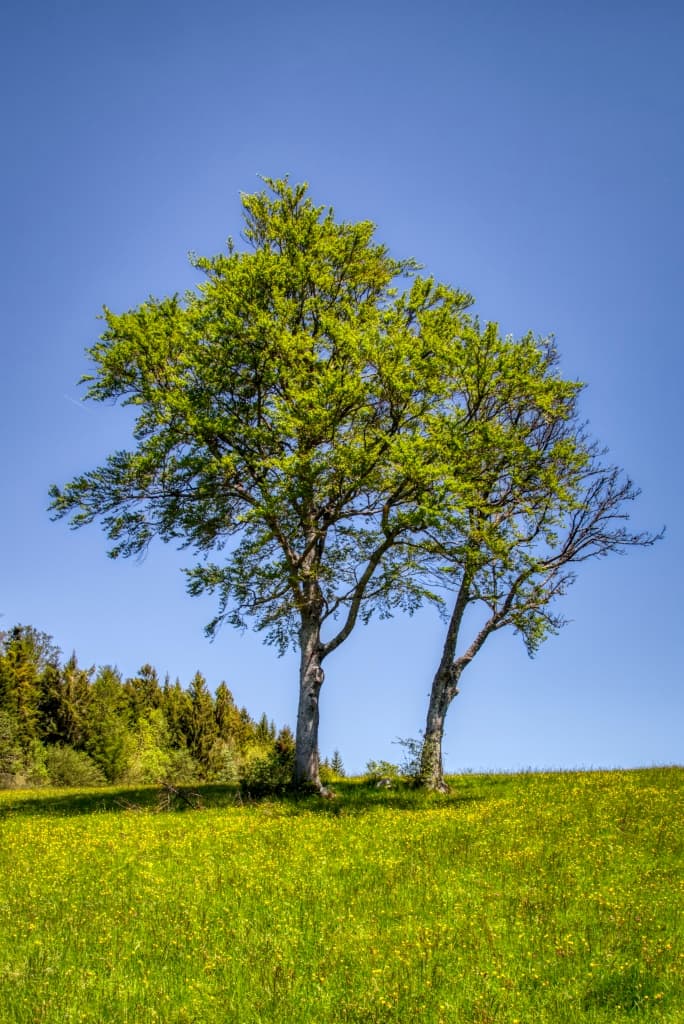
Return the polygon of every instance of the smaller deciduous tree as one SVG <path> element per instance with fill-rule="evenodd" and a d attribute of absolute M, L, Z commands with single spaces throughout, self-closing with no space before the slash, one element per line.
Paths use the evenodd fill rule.
<path fill-rule="evenodd" d="M 565 621 L 555 610 L 555 601 L 567 592 L 581 563 L 632 547 L 652 545 L 660 536 L 627 528 L 628 508 L 639 492 L 621 470 L 604 462 L 604 454 L 589 437 L 578 416 L 579 383 L 563 380 L 558 371 L 558 355 L 552 340 L 527 337 L 516 343 L 499 337 L 495 325 L 489 325 L 472 340 L 462 378 L 462 402 L 472 413 L 473 438 L 468 457 L 475 460 L 468 475 L 467 500 L 459 511 L 450 511 L 422 537 L 422 549 L 442 586 L 456 594 L 439 663 L 433 679 L 420 760 L 419 782 L 430 789 L 446 790 L 441 756 L 446 713 L 458 692 L 462 674 L 493 633 L 510 626 L 521 636 L 531 657 L 546 637 L 558 631 Z M 479 605 L 485 617 L 466 639 L 467 609 Z"/>

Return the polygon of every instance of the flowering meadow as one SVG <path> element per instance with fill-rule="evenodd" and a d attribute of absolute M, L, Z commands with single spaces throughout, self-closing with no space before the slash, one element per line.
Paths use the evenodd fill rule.
<path fill-rule="evenodd" d="M 421 1021 L 437 1024 L 563 1024 L 633 1021 L 684 1022 L 683 878 L 682 874 L 684 769 L 667 768 L 629 771 L 453 777 L 448 797 L 426 795 L 405 787 L 382 791 L 358 780 L 340 781 L 334 801 L 309 798 L 243 803 L 229 787 L 203 789 L 202 808 L 157 809 L 155 790 L 13 790 L 0 793 L 0 1021 L 4 1024 L 271 1024 L 364 1024 Z"/>

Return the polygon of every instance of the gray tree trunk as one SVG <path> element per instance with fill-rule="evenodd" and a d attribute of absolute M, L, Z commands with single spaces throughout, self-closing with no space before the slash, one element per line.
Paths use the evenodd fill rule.
<path fill-rule="evenodd" d="M 452 700 L 458 693 L 458 683 L 463 669 L 472 658 L 470 651 L 464 657 L 454 660 L 462 619 L 470 597 L 471 572 L 466 571 L 461 582 L 455 605 L 450 620 L 439 666 L 433 679 L 426 721 L 420 768 L 419 783 L 422 787 L 444 793 L 449 791 L 444 779 L 442 757 L 442 745 L 446 715 Z"/>
<path fill-rule="evenodd" d="M 448 792 L 448 787 L 444 779 L 442 755 L 442 745 L 446 715 L 451 701 L 458 691 L 451 681 L 451 672 L 440 669 L 434 677 L 427 714 L 421 758 L 419 782 L 424 788 L 444 793 Z"/>
<path fill-rule="evenodd" d="M 324 672 L 322 666 L 320 635 L 320 624 L 315 617 L 303 616 L 300 631 L 300 682 L 296 734 L 295 773 L 294 782 L 299 787 L 312 789 L 323 795 L 328 794 L 320 781 L 318 740 L 319 720 L 319 702 L 320 690 L 324 680 Z"/>

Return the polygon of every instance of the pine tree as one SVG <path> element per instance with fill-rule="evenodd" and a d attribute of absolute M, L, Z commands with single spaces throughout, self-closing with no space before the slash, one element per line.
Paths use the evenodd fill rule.
<path fill-rule="evenodd" d="M 120 675 L 117 669 L 106 666 L 99 670 L 92 687 L 92 699 L 86 750 L 103 772 L 109 782 L 115 782 L 125 777 L 129 761 L 135 746 L 135 740 L 128 727 L 126 714 L 127 710 L 127 703 Z"/>
<path fill-rule="evenodd" d="M 242 717 L 231 692 L 225 682 L 221 682 L 215 693 L 215 718 L 219 737 L 223 740 L 230 742 L 237 748 L 243 748 L 248 738 L 248 728 Z"/>
<path fill-rule="evenodd" d="M 82 748 L 86 740 L 90 715 L 91 693 L 91 679 L 94 669 L 85 670 L 79 667 L 75 652 L 61 669 L 53 665 L 48 665 L 41 676 L 41 693 L 39 703 L 39 729 L 42 740 L 49 744 L 60 742 L 76 749 Z"/>
<path fill-rule="evenodd" d="M 11 784 L 13 777 L 21 772 L 23 765 L 22 751 L 19 742 L 19 729 L 16 721 L 9 712 L 0 708 L 0 786 L 6 781 Z"/>
<path fill-rule="evenodd" d="M 335 750 L 331 762 L 331 770 L 336 776 L 343 777 L 346 775 L 343 763 L 339 750 Z"/>
<path fill-rule="evenodd" d="M 161 691 L 156 670 L 150 664 L 146 664 L 141 667 L 137 676 L 126 679 L 123 688 L 127 699 L 130 724 L 134 727 L 137 727 L 141 719 L 149 716 L 150 712 L 159 707 L 161 702 Z"/>
<path fill-rule="evenodd" d="M 190 699 L 189 718 L 187 724 L 188 746 L 192 755 L 203 770 L 208 769 L 210 760 L 210 752 L 219 735 L 215 717 L 213 699 L 207 687 L 206 680 L 198 671 L 193 678 L 188 691 Z"/>
<path fill-rule="evenodd" d="M 191 714 L 191 703 L 189 695 L 182 687 L 178 678 L 172 685 L 167 675 L 162 688 L 160 707 L 163 712 L 168 728 L 172 748 L 178 750 L 188 749 L 188 731 Z"/>
<path fill-rule="evenodd" d="M 256 725 L 255 734 L 256 741 L 263 744 L 268 744 L 273 742 L 276 737 L 276 729 L 274 721 L 269 721 L 265 711 Z"/>
<path fill-rule="evenodd" d="M 54 669 L 59 667 L 59 653 L 51 637 L 30 626 L 16 625 L 4 635 L 0 663 L 0 707 L 7 711 L 15 722 L 18 732 L 18 742 L 26 753 L 39 738 L 39 709 L 41 694 L 41 676 L 49 668 Z"/>

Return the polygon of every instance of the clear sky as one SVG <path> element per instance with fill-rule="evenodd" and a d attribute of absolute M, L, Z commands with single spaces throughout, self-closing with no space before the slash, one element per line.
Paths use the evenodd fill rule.
<path fill-rule="evenodd" d="M 212 644 L 202 634 L 214 605 L 185 595 L 180 568 L 190 556 L 156 544 L 142 563 L 109 560 L 98 527 L 73 532 L 47 518 L 48 486 L 100 463 L 111 450 L 128 445 L 130 416 L 115 407 L 85 406 L 77 380 L 87 368 L 83 350 L 97 339 L 102 304 L 120 311 L 196 283 L 186 252 L 217 253 L 241 228 L 239 194 L 259 189 L 258 174 L 310 181 L 313 197 L 345 219 L 371 219 L 395 256 L 414 256 L 438 277 L 474 293 L 481 318 L 498 320 L 504 332 L 555 333 L 566 375 L 588 382 L 582 408 L 594 433 L 643 490 L 631 525 L 668 532 L 658 547 L 586 565 L 562 609 L 572 622 L 530 662 L 518 637 L 499 633 L 467 671 L 449 716 L 445 746 L 447 770 L 650 765 L 684 761 L 681 638 L 682 501 L 681 300 L 684 293 L 684 82 L 681 57 L 684 9 L 680 3 L 619 0 L 569 3 L 449 0 L 273 3 L 55 0 L 6 0 L 0 11 L 0 92 L 3 98 L 0 417 L 3 437 L 0 519 L 0 628 L 25 622 L 51 634 L 67 656 L 74 648 L 82 665 L 113 663 L 129 675 L 147 661 L 186 684 L 198 668 L 215 687 L 223 678 L 251 712 L 295 725 L 296 661 L 226 627 Z M 348 770 L 361 771 L 369 758 L 399 759 L 396 737 L 418 737 L 444 628 L 433 611 L 361 628 L 328 661 L 322 700 L 321 751 L 340 750 Z"/>

